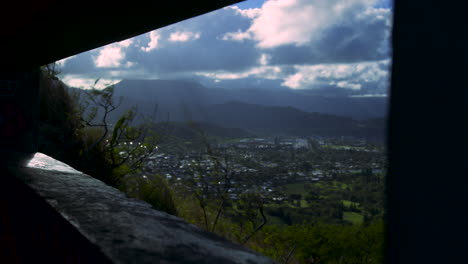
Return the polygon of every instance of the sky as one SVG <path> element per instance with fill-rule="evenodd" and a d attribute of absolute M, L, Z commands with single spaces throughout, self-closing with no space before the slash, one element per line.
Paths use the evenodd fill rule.
<path fill-rule="evenodd" d="M 339 96 L 386 96 L 389 88 L 389 69 L 391 62 L 391 52 L 390 37 L 392 22 L 391 0 L 249 0 L 128 39 L 70 57 L 57 62 L 61 67 L 61 79 L 70 86 L 88 88 L 97 78 L 101 79 L 98 86 L 126 79 L 182 79 L 196 81 L 208 87 L 233 88 L 297 89 Z"/>

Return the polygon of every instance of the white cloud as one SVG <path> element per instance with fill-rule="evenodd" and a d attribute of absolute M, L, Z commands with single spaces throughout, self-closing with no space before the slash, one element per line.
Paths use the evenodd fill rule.
<path fill-rule="evenodd" d="M 235 32 L 228 32 L 222 36 L 222 40 L 238 41 L 249 40 L 247 39 L 252 39 L 253 37 L 252 33 L 248 31 L 244 32 L 243 32 L 239 30 Z"/>
<path fill-rule="evenodd" d="M 86 74 L 93 77 L 114 78 L 173 78 L 203 76 L 222 83 L 244 83 L 262 79 L 275 80 L 268 83 L 299 89 L 331 87 L 340 88 L 351 94 L 380 94 L 385 92 L 388 86 L 388 70 L 381 66 L 385 57 L 388 66 L 390 52 L 383 52 L 391 49 L 390 43 L 383 36 L 390 29 L 391 9 L 373 7 L 374 0 L 271 0 L 265 2 L 261 8 L 247 9 L 242 10 L 237 7 L 230 7 L 147 33 L 136 38 L 115 43 L 72 58 L 63 59 L 64 74 Z M 178 42 L 184 42 L 183 50 Z M 75 79 L 75 84 L 84 81 Z M 374 60 L 376 64 L 366 63 Z"/>
<path fill-rule="evenodd" d="M 200 38 L 200 33 L 196 33 L 188 31 L 182 32 L 184 31 L 177 31 L 179 32 L 174 32 L 170 34 L 169 39 L 169 41 L 174 42 L 184 42 Z"/>
<path fill-rule="evenodd" d="M 341 81 L 337 83 L 337 86 L 341 88 L 356 90 L 360 90 L 362 86 L 361 84 L 352 83 L 345 81 Z"/>
<path fill-rule="evenodd" d="M 121 61 L 124 57 L 124 54 L 121 48 L 122 47 L 117 46 L 113 45 L 115 46 L 107 46 L 101 49 L 98 56 L 94 58 L 94 62 L 97 68 L 98 67 L 118 67 L 121 65 Z"/>
<path fill-rule="evenodd" d="M 388 71 L 385 67 L 388 66 L 389 60 L 383 60 L 383 61 L 346 64 L 327 64 L 294 66 L 297 72 L 286 77 L 282 85 L 293 89 L 314 88 L 319 88 L 322 86 L 335 86 L 340 88 L 356 90 L 360 90 L 365 84 L 374 83 L 378 84 L 387 83 Z"/>
<path fill-rule="evenodd" d="M 239 7 L 235 6 L 229 6 L 224 9 L 231 9 L 235 10 L 238 14 L 242 15 L 251 19 L 253 19 L 257 17 L 261 14 L 261 8 L 256 8 L 240 9 Z"/>
<path fill-rule="evenodd" d="M 281 79 L 283 74 L 282 69 L 278 66 L 260 66 L 258 67 L 254 67 L 246 71 L 240 72 L 228 72 L 224 71 L 206 72 L 199 72 L 195 74 L 217 80 L 228 80 L 241 79 L 251 77 L 256 77 L 266 79 Z"/>
<path fill-rule="evenodd" d="M 133 39 L 129 38 L 131 39 L 124 40 L 117 43 L 115 44 L 118 46 L 125 47 L 129 47 L 132 43 L 133 45 Z"/>
<path fill-rule="evenodd" d="M 137 63 L 136 62 L 128 61 L 125 63 L 125 67 L 128 68 L 130 68 L 136 65 Z"/>
<path fill-rule="evenodd" d="M 302 45 L 310 41 L 310 36 L 317 28 L 323 19 L 324 14 L 316 11 L 310 0 L 308 4 L 301 3 L 301 1 L 284 0 L 282 1 L 270 1 L 265 3 L 262 8 L 260 15 L 254 19 L 252 26 L 248 29 L 253 33 L 254 38 L 258 41 L 258 46 L 262 48 L 269 48 L 286 44 L 295 44 Z"/>
<path fill-rule="evenodd" d="M 264 53 L 260 55 L 259 62 L 260 65 L 267 65 L 270 59 L 271 59 L 271 55 L 269 55 Z"/>
<path fill-rule="evenodd" d="M 99 80 L 95 85 L 95 83 L 97 79 L 75 75 L 66 75 L 61 80 L 67 85 L 71 87 L 86 89 L 96 88 L 97 89 L 102 89 L 107 87 L 120 81 L 122 80 L 118 79 L 99 79 Z"/>
<path fill-rule="evenodd" d="M 300 72 L 298 72 L 286 78 L 282 85 L 294 89 L 300 88 L 304 83 L 308 82 L 312 82 L 314 81 L 314 77 L 304 78 L 304 74 Z"/>
<path fill-rule="evenodd" d="M 126 40 L 111 44 L 105 46 L 99 50 L 99 56 L 92 56 L 96 67 L 100 68 L 119 67 L 122 65 L 121 61 L 125 59 L 125 53 L 123 49 L 129 47 L 134 42 L 131 38 Z M 127 62 L 124 66 L 129 66 Z"/>
<path fill-rule="evenodd" d="M 240 10 L 235 8 L 240 14 L 253 19 L 252 24 L 248 30 L 244 32 L 230 32 L 224 35 L 223 39 L 238 41 L 248 39 L 255 39 L 259 48 L 271 48 L 283 45 L 293 44 L 297 46 L 301 46 L 309 44 L 321 38 L 321 34 L 328 28 L 349 22 L 345 20 L 355 17 L 359 14 L 367 10 L 374 10 L 372 7 L 376 0 L 319 0 L 315 1 L 305 0 L 272 0 L 266 2 L 260 9 L 248 10 Z"/>
<path fill-rule="evenodd" d="M 156 31 L 152 31 L 149 33 L 150 41 L 147 45 L 147 47 L 141 47 L 141 50 L 148 52 L 156 48 L 157 48 L 159 39 L 160 39 L 160 34 Z"/>

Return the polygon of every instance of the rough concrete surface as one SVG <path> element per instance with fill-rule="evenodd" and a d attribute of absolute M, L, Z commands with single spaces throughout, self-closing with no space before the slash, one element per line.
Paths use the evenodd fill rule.
<path fill-rule="evenodd" d="M 67 165 L 43 154 L 38 153 L 23 167 L 11 167 L 10 169 L 19 178 L 42 197 L 89 240 L 96 245 L 115 263 L 266 263 L 276 263 L 270 259 L 211 233 L 207 232 L 172 215 L 152 209 L 150 205 L 142 201 L 127 197 L 118 190 L 74 169 Z"/>

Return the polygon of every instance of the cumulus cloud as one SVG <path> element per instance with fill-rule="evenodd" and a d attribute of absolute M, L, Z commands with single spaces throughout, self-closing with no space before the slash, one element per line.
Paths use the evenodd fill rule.
<path fill-rule="evenodd" d="M 172 32 L 169 37 L 169 41 L 176 42 L 185 42 L 191 40 L 199 39 L 200 37 L 200 33 L 188 32 Z"/>
<path fill-rule="evenodd" d="M 146 33 L 131 39 L 111 44 L 61 61 L 63 75 L 68 75 L 96 78 L 140 78 L 144 79 L 161 78 L 191 78 L 207 80 L 211 83 L 245 86 L 249 82 L 254 82 L 261 86 L 273 85 L 277 87 L 300 89 L 328 89 L 328 91 L 350 91 L 368 94 L 385 94 L 388 86 L 388 65 L 391 49 L 389 40 L 391 25 L 391 10 L 380 2 L 388 0 L 379 0 L 379 5 L 375 6 L 376 0 L 260 0 L 261 6 L 245 9 L 234 6 L 225 8 L 166 27 Z"/>
<path fill-rule="evenodd" d="M 96 56 L 94 61 L 96 65 L 96 67 L 118 67 L 121 65 L 121 61 L 124 57 L 124 55 L 121 48 L 116 46 L 109 46 L 104 48 L 100 51 L 98 56 L 97 57 Z"/>
<path fill-rule="evenodd" d="M 149 34 L 150 41 L 147 45 L 146 47 L 141 47 L 141 50 L 146 52 L 150 52 L 152 50 L 156 49 L 158 45 L 158 42 L 160 38 L 160 36 L 159 32 L 155 31 L 151 31 Z"/>
<path fill-rule="evenodd" d="M 301 64 L 340 63 L 376 60 L 381 60 L 389 56 L 389 40 L 391 24 L 391 13 L 389 9 L 375 7 L 376 0 L 324 0 L 320 1 L 298 0 L 274 0 L 266 2 L 260 9 L 255 11 L 255 15 L 239 12 L 242 15 L 253 18 L 249 28 L 244 31 L 235 31 L 224 33 L 222 40 L 243 42 L 242 41 L 251 40 L 255 41 L 257 47 L 268 52 L 272 55 L 271 63 L 278 64 Z"/>
<path fill-rule="evenodd" d="M 185 77 L 195 72 L 224 70 L 225 71 L 242 71 L 258 64 L 259 54 L 253 42 L 237 43 L 228 42 L 221 40 L 222 35 L 228 31 L 247 30 L 252 20 L 232 8 L 226 8 L 184 21 L 179 23 L 143 34 L 123 43 L 116 43 L 80 54 L 65 63 L 63 69 L 63 74 L 89 74 L 95 76 L 110 76 L 110 71 L 118 70 L 123 76 L 127 76 L 131 73 L 137 72 L 138 76 L 132 77 L 149 79 L 154 78 L 175 78 L 179 75 Z"/>
<path fill-rule="evenodd" d="M 91 78 L 79 75 L 67 75 L 61 80 L 63 81 L 68 85 L 72 87 L 86 89 L 96 88 L 97 89 L 102 89 L 107 87 L 120 81 L 120 79 L 111 79 L 107 78 L 103 79 L 99 79 Z"/>
<path fill-rule="evenodd" d="M 261 8 L 254 8 L 240 9 L 239 7 L 235 6 L 229 6 L 231 7 L 226 7 L 226 9 L 232 9 L 236 11 L 238 13 L 242 15 L 251 19 L 255 19 L 256 18 L 261 14 Z"/>
<path fill-rule="evenodd" d="M 283 73 L 281 68 L 277 66 L 262 66 L 258 67 L 253 67 L 250 69 L 245 71 L 239 72 L 213 71 L 215 72 L 197 72 L 196 75 L 204 76 L 207 77 L 218 80 L 228 80 L 241 79 L 250 77 L 254 77 L 268 79 L 278 79 L 282 78 Z"/>
<path fill-rule="evenodd" d="M 130 46 L 134 42 L 133 39 L 126 39 L 128 40 L 124 40 L 116 43 L 116 45 L 122 47 L 126 47 L 126 48 Z"/>
<path fill-rule="evenodd" d="M 252 39 L 252 35 L 251 32 L 242 32 L 239 30 L 235 32 L 229 32 L 223 35 L 221 39 L 223 40 L 242 41 Z"/>
<path fill-rule="evenodd" d="M 108 45 L 100 49 L 98 56 L 93 57 L 94 61 L 96 67 L 101 68 L 121 67 L 122 63 L 121 63 L 125 58 L 125 53 L 124 48 L 128 48 L 133 42 L 132 38 L 123 41 Z M 124 65 L 128 66 L 132 66 L 132 63 L 125 63 Z"/>
<path fill-rule="evenodd" d="M 242 43 L 222 41 L 222 36 L 228 31 L 247 30 L 252 20 L 242 15 L 234 9 L 230 8 L 226 8 L 208 14 L 191 19 L 160 29 L 156 31 L 159 36 L 158 45 L 158 49 L 162 52 L 157 52 L 145 53 L 140 50 L 130 50 L 127 54 L 127 59 L 138 62 L 139 66 L 143 67 L 150 72 L 161 75 L 173 75 L 178 72 L 181 76 L 191 72 L 224 70 L 227 71 L 241 71 L 256 65 L 259 54 L 255 47 L 255 42 L 249 42 Z M 149 41 L 148 34 L 138 37 L 138 41 L 144 44 Z"/>
<path fill-rule="evenodd" d="M 268 63 L 271 58 L 271 56 L 267 54 L 263 53 L 260 56 L 260 57 L 258 61 L 260 65 L 267 65 Z"/>
<path fill-rule="evenodd" d="M 354 83 L 346 81 L 341 81 L 336 84 L 337 86 L 337 87 L 349 89 L 353 90 L 357 90 L 361 89 L 362 85 L 358 83 Z"/>
<path fill-rule="evenodd" d="M 363 11 L 367 7 L 371 6 L 376 0 L 321 0 L 317 1 L 303 0 L 272 0 L 265 3 L 261 9 L 254 9 L 242 11 L 236 10 L 243 15 L 253 19 L 253 23 L 248 30 L 244 32 L 244 36 L 249 36 L 257 40 L 259 48 L 271 48 L 283 45 L 293 44 L 299 46 L 308 44 L 320 38 L 321 34 L 329 28 L 341 23 Z M 235 35 L 241 35 L 241 31 Z M 238 40 L 236 38 L 231 39 Z"/>
<path fill-rule="evenodd" d="M 260 48 L 270 48 L 287 44 L 303 45 L 309 42 L 315 31 L 317 31 L 326 16 L 326 14 L 317 11 L 311 1 L 299 1 L 286 0 L 282 1 L 270 1 L 265 3 L 258 17 L 254 19 L 253 23 L 249 30 L 257 41 Z"/>
<path fill-rule="evenodd" d="M 388 72 L 389 60 L 382 60 L 384 61 L 372 62 L 367 62 L 348 64 L 325 64 L 317 65 L 295 66 L 297 72 L 286 77 L 281 85 L 294 89 L 303 89 L 312 88 L 331 87 L 355 90 L 359 90 L 365 87 L 373 87 L 382 91 L 385 91 L 385 85 L 388 81 Z"/>

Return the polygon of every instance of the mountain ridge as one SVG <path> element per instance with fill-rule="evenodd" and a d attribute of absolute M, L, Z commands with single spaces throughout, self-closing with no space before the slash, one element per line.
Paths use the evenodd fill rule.
<path fill-rule="evenodd" d="M 313 111 L 305 111 L 294 105 L 272 105 L 262 104 L 258 97 L 266 92 L 256 90 L 260 94 L 253 95 L 249 89 L 231 96 L 226 90 L 209 88 L 189 81 L 147 80 L 126 80 L 115 85 L 114 92 L 115 98 L 123 97 L 122 105 L 110 114 L 110 122 L 114 122 L 127 110 L 136 105 L 138 113 L 147 116 L 153 116 L 156 122 L 182 122 L 193 121 L 203 125 L 208 129 L 221 135 L 272 135 L 305 136 L 315 135 L 326 136 L 349 136 L 380 140 L 384 138 L 385 117 L 379 117 L 363 120 L 356 119 L 351 116 L 345 116 L 332 113 Z M 179 125 L 178 129 L 185 134 L 191 134 Z M 138 115 L 134 121 L 138 122 L 142 121 Z"/>
<path fill-rule="evenodd" d="M 387 105 L 387 99 L 376 97 L 328 97 L 316 95 L 309 95 L 304 92 L 298 91 L 291 89 L 275 89 L 271 90 L 266 88 L 247 88 L 231 89 L 207 87 L 193 81 L 181 80 L 145 80 L 127 79 L 115 84 L 115 90 L 116 96 L 121 96 L 135 100 L 142 101 L 150 100 L 168 108 L 171 105 L 202 105 L 224 103 L 230 101 L 236 101 L 261 105 L 272 106 L 291 106 L 307 112 L 314 112 L 351 117 L 355 119 L 365 119 L 383 117 L 386 115 Z"/>

